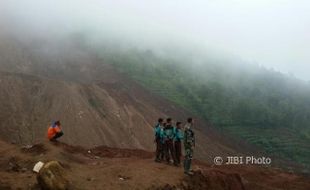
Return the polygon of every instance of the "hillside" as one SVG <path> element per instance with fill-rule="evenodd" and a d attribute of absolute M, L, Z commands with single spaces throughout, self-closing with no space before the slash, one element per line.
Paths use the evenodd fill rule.
<path fill-rule="evenodd" d="M 202 117 L 223 133 L 232 135 L 238 139 L 242 139 L 253 145 L 260 147 L 268 154 L 301 164 L 306 168 L 304 172 L 309 172 L 310 164 L 310 127 L 310 87 L 308 83 L 286 75 L 257 66 L 248 64 L 241 61 L 209 54 L 201 55 L 189 52 L 181 53 L 176 50 L 163 55 L 156 52 L 139 50 L 113 51 L 108 52 L 103 48 L 97 52 L 101 57 L 120 71 L 153 92 Z"/>
<path fill-rule="evenodd" d="M 126 148 L 135 148 L 154 151 L 153 135 L 153 127 L 158 117 L 172 117 L 183 122 L 191 113 L 169 101 L 152 93 L 126 76 L 118 72 L 112 67 L 97 59 L 95 55 L 75 46 L 77 44 L 68 43 L 62 46 L 50 44 L 44 48 L 33 46 L 29 47 L 21 43 L 14 44 L 13 40 L 6 43 L 1 43 L 0 59 L 0 138 L 10 142 L 27 145 L 42 142 L 46 137 L 46 130 L 51 121 L 59 118 L 62 122 L 65 135 L 62 140 L 67 143 L 89 147 L 104 145 L 111 147 Z M 230 155 L 237 152 L 241 153 L 253 150 L 244 143 L 242 149 L 237 141 L 230 141 L 211 127 L 203 119 L 198 119 L 196 131 L 198 144 L 196 157 L 205 160 L 212 162 L 214 156 L 224 155 Z"/>
<path fill-rule="evenodd" d="M 38 39 L 20 41 L 9 37 L 1 36 L 0 53 L 0 100 L 1 110 L 0 137 L 10 142 L 25 144 L 32 144 L 40 142 L 45 138 L 46 129 L 52 120 L 59 119 L 63 122 L 65 135 L 63 140 L 68 143 L 88 147 L 103 145 L 121 148 L 136 148 L 154 151 L 153 134 L 153 127 L 158 117 L 172 117 L 183 122 L 189 116 L 195 116 L 197 120 L 198 147 L 195 156 L 212 163 L 215 156 L 245 155 L 272 156 L 275 165 L 309 174 L 309 143 L 307 121 L 307 84 L 269 71 L 248 66 L 239 71 L 236 65 L 226 64 L 221 59 L 199 67 L 182 64 L 193 59 L 185 55 L 175 58 L 159 56 L 151 51 L 141 51 L 134 49 L 104 48 L 89 44 L 82 36 L 74 35 L 68 38 L 45 41 Z M 275 100 L 278 106 L 272 106 Z M 291 119 L 297 122 L 285 122 Z M 295 84 L 295 91 L 291 90 Z"/>
<path fill-rule="evenodd" d="M 64 168 L 70 182 L 70 186 L 69 190 L 83 190 L 108 189 L 112 190 L 117 189 L 146 189 L 153 190 L 176 189 L 187 190 L 191 189 L 200 190 L 216 189 L 247 190 L 260 190 L 258 189 L 273 190 L 283 189 L 292 190 L 306 190 L 310 188 L 309 179 L 293 174 L 289 174 L 275 168 L 226 166 L 218 167 L 211 166 L 202 162 L 195 162 L 193 167 L 196 173 L 192 177 L 184 176 L 182 169 L 164 164 L 156 163 L 152 160 L 153 153 L 140 150 L 118 149 L 105 147 L 101 147 L 86 149 L 61 143 L 53 144 L 46 142 L 28 147 L 22 147 L 5 143 L 6 142 L 0 141 L 0 152 L 2 156 L 0 159 L 0 189 L 4 190 L 19 189 L 28 189 L 35 190 L 39 189 L 36 180 L 36 175 L 32 171 L 34 164 L 38 161 L 47 162 L 53 160 L 59 161 Z"/>
<path fill-rule="evenodd" d="M 56 0 L 0 0 L 0 190 L 116 190 L 120 189 L 151 190 L 310 190 L 310 54 L 309 31 L 310 2 L 244 1 L 216 1 L 212 0 L 180 1 L 144 1 L 74 0 L 70 1 Z M 39 173 L 32 168 L 41 161 L 45 163 Z M 164 118 L 163 130 L 158 128 L 158 118 Z M 171 126 L 164 124 L 172 118 Z M 52 126 L 57 135 L 52 137 Z M 158 151 L 164 158 L 158 159 Z"/>

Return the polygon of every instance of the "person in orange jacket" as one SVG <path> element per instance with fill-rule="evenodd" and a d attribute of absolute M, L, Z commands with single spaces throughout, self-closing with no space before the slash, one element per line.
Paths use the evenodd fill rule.
<path fill-rule="evenodd" d="M 64 135 L 63 131 L 61 129 L 61 125 L 60 121 L 57 121 L 53 123 L 48 129 L 48 139 L 51 141 L 57 141 L 57 139 Z"/>

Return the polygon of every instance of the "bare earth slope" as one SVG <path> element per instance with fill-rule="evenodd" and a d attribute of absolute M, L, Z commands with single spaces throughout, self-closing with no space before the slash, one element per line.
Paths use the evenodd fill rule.
<path fill-rule="evenodd" d="M 0 138 L 10 142 L 25 144 L 33 144 L 41 142 L 46 138 L 46 131 L 51 122 L 58 119 L 62 121 L 64 133 L 63 141 L 67 143 L 89 147 L 104 145 L 111 147 L 126 148 L 135 148 L 147 150 L 154 150 L 154 140 L 153 127 L 158 117 L 170 117 L 183 121 L 192 114 L 151 93 L 136 83 L 116 71 L 110 66 L 97 59 L 97 56 L 80 48 L 73 42 L 61 42 L 62 46 L 53 43 L 45 44 L 41 42 L 33 42 L 29 45 L 8 38 L 0 38 L 1 42 L 0 47 Z M 197 122 L 196 132 L 198 145 L 195 157 L 202 159 L 212 161 L 214 156 L 220 156 L 231 155 L 236 152 L 244 151 L 245 147 L 240 147 L 219 134 L 201 120 Z"/>
<path fill-rule="evenodd" d="M 191 177 L 183 175 L 183 169 L 168 165 L 154 162 L 152 158 L 153 154 L 149 152 L 141 150 L 120 149 L 103 147 L 99 147 L 90 149 L 86 149 L 61 143 L 54 144 L 48 143 L 37 144 L 31 147 L 21 147 L 0 141 L 0 182 L 0 189 L 6 190 L 17 189 L 24 189 L 35 190 L 39 189 L 36 180 L 36 174 L 32 173 L 32 167 L 37 161 L 41 161 L 45 162 L 53 160 L 59 161 L 66 171 L 69 177 L 70 184 L 70 190 L 96 190 L 107 189 L 111 190 L 122 189 L 148 189 L 152 190 L 159 189 L 177 189 L 184 190 L 188 189 L 203 190 L 213 189 L 250 190 L 257 190 L 261 189 L 274 190 L 286 189 L 287 190 L 308 190 L 310 187 L 309 179 L 270 168 L 254 167 L 212 167 L 201 162 L 194 162 L 195 175 Z"/>
<path fill-rule="evenodd" d="M 46 138 L 46 130 L 51 120 L 60 119 L 62 122 L 65 135 L 62 139 L 67 143 L 89 147 L 101 145 L 106 145 L 111 147 L 126 148 L 136 148 L 148 150 L 154 150 L 153 135 L 153 127 L 154 123 L 159 116 L 165 117 L 169 116 L 181 118 L 183 119 L 187 117 L 185 111 L 179 109 L 168 102 L 154 96 L 133 83 L 128 86 L 123 85 L 119 82 L 112 82 L 101 81 L 97 83 L 89 84 L 83 84 L 43 78 L 29 75 L 0 72 L 0 133 L 0 137 L 10 142 L 25 144 L 32 144 L 40 142 Z M 209 159 L 208 155 L 219 155 L 232 153 L 233 150 L 218 140 L 214 141 L 212 136 L 206 136 L 197 129 L 198 143 L 198 157 L 205 159 Z"/>

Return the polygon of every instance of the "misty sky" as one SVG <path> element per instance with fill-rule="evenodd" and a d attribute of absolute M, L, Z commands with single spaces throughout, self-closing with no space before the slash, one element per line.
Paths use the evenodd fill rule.
<path fill-rule="evenodd" d="M 212 48 L 238 56 L 251 63 L 255 63 L 287 73 L 293 74 L 299 78 L 310 80 L 310 0 L 186 0 L 151 0 L 145 1 L 137 0 L 30 0 L 0 0 L 0 24 L 1 30 L 9 30 L 15 27 L 17 32 L 28 33 L 34 33 L 42 35 L 55 35 L 61 33 L 68 33 L 75 30 L 96 31 L 98 36 L 109 34 L 138 44 L 140 43 L 149 44 L 190 43 L 202 47 Z"/>

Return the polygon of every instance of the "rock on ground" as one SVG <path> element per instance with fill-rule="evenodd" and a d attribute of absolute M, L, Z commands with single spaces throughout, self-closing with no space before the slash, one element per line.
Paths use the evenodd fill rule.
<path fill-rule="evenodd" d="M 69 185 L 69 182 L 66 176 L 64 168 L 61 166 L 59 162 L 55 161 L 51 161 L 51 162 L 46 163 L 40 171 L 37 177 L 38 184 L 40 185 L 41 189 L 46 190 L 67 190 Z"/>

